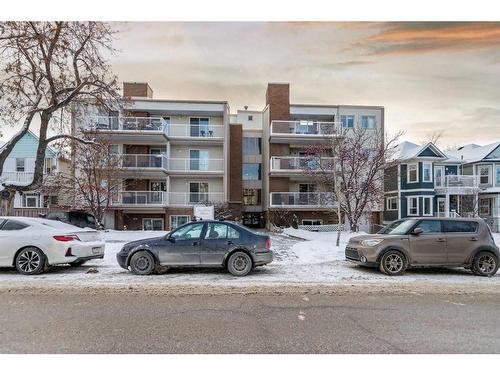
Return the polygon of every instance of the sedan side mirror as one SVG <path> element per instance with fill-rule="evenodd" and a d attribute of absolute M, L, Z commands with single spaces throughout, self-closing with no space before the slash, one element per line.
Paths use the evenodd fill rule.
<path fill-rule="evenodd" d="M 416 228 L 410 233 L 413 235 L 418 235 L 422 233 L 423 233 L 423 229 L 421 228 Z"/>

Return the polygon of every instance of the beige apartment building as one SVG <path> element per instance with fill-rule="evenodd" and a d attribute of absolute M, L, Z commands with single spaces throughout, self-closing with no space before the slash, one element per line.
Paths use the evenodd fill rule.
<path fill-rule="evenodd" d="M 232 209 L 234 218 L 251 227 L 265 227 L 273 210 L 286 210 L 297 217 L 300 225 L 315 225 L 335 223 L 337 217 L 331 213 L 335 203 L 330 192 L 323 186 L 317 184 L 305 173 L 306 153 L 311 145 L 330 142 L 332 137 L 338 136 L 338 128 L 359 126 L 371 129 L 384 129 L 384 107 L 335 105 L 307 105 L 290 103 L 290 87 L 288 83 L 269 83 L 265 95 L 266 104 L 263 110 L 238 110 L 231 116 L 228 101 L 188 101 L 158 99 L 153 96 L 153 90 L 147 83 L 125 82 L 122 87 L 125 100 L 124 108 L 117 112 L 98 109 L 78 120 L 81 129 L 107 138 L 112 145 L 114 152 L 120 155 L 122 184 L 105 219 L 105 227 L 119 229 L 136 229 L 168 230 L 190 220 L 195 206 L 208 204 L 225 205 Z"/>

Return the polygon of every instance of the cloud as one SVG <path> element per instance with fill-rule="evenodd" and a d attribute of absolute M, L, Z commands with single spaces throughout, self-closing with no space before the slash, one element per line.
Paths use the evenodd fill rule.
<path fill-rule="evenodd" d="M 500 22 L 391 22 L 387 23 L 372 23 L 365 25 L 377 31 L 362 38 L 356 45 L 368 50 L 368 55 L 397 55 L 416 54 L 440 50 L 453 51 L 460 51 L 473 50 L 492 47 L 497 48 L 500 43 Z"/>

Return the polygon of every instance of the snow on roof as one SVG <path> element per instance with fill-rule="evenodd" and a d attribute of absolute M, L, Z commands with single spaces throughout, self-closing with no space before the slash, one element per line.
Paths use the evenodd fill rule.
<path fill-rule="evenodd" d="M 460 160 L 467 163 L 476 162 L 482 160 L 498 147 L 500 146 L 500 141 L 482 146 L 475 144 L 468 144 L 459 148 L 456 150 L 448 151 L 447 154 Z"/>
<path fill-rule="evenodd" d="M 440 149 L 431 142 L 423 145 L 420 145 L 407 141 L 401 143 L 395 147 L 395 151 L 392 157 L 393 160 L 405 160 L 415 158 L 424 150 L 429 147 L 437 154 L 442 156 L 444 158 L 448 157 Z"/>

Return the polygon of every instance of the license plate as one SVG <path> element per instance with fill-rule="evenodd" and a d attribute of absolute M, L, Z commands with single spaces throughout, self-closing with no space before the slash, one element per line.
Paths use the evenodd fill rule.
<path fill-rule="evenodd" d="M 101 247 L 93 247 L 92 250 L 92 254 L 100 254 L 102 252 Z"/>

